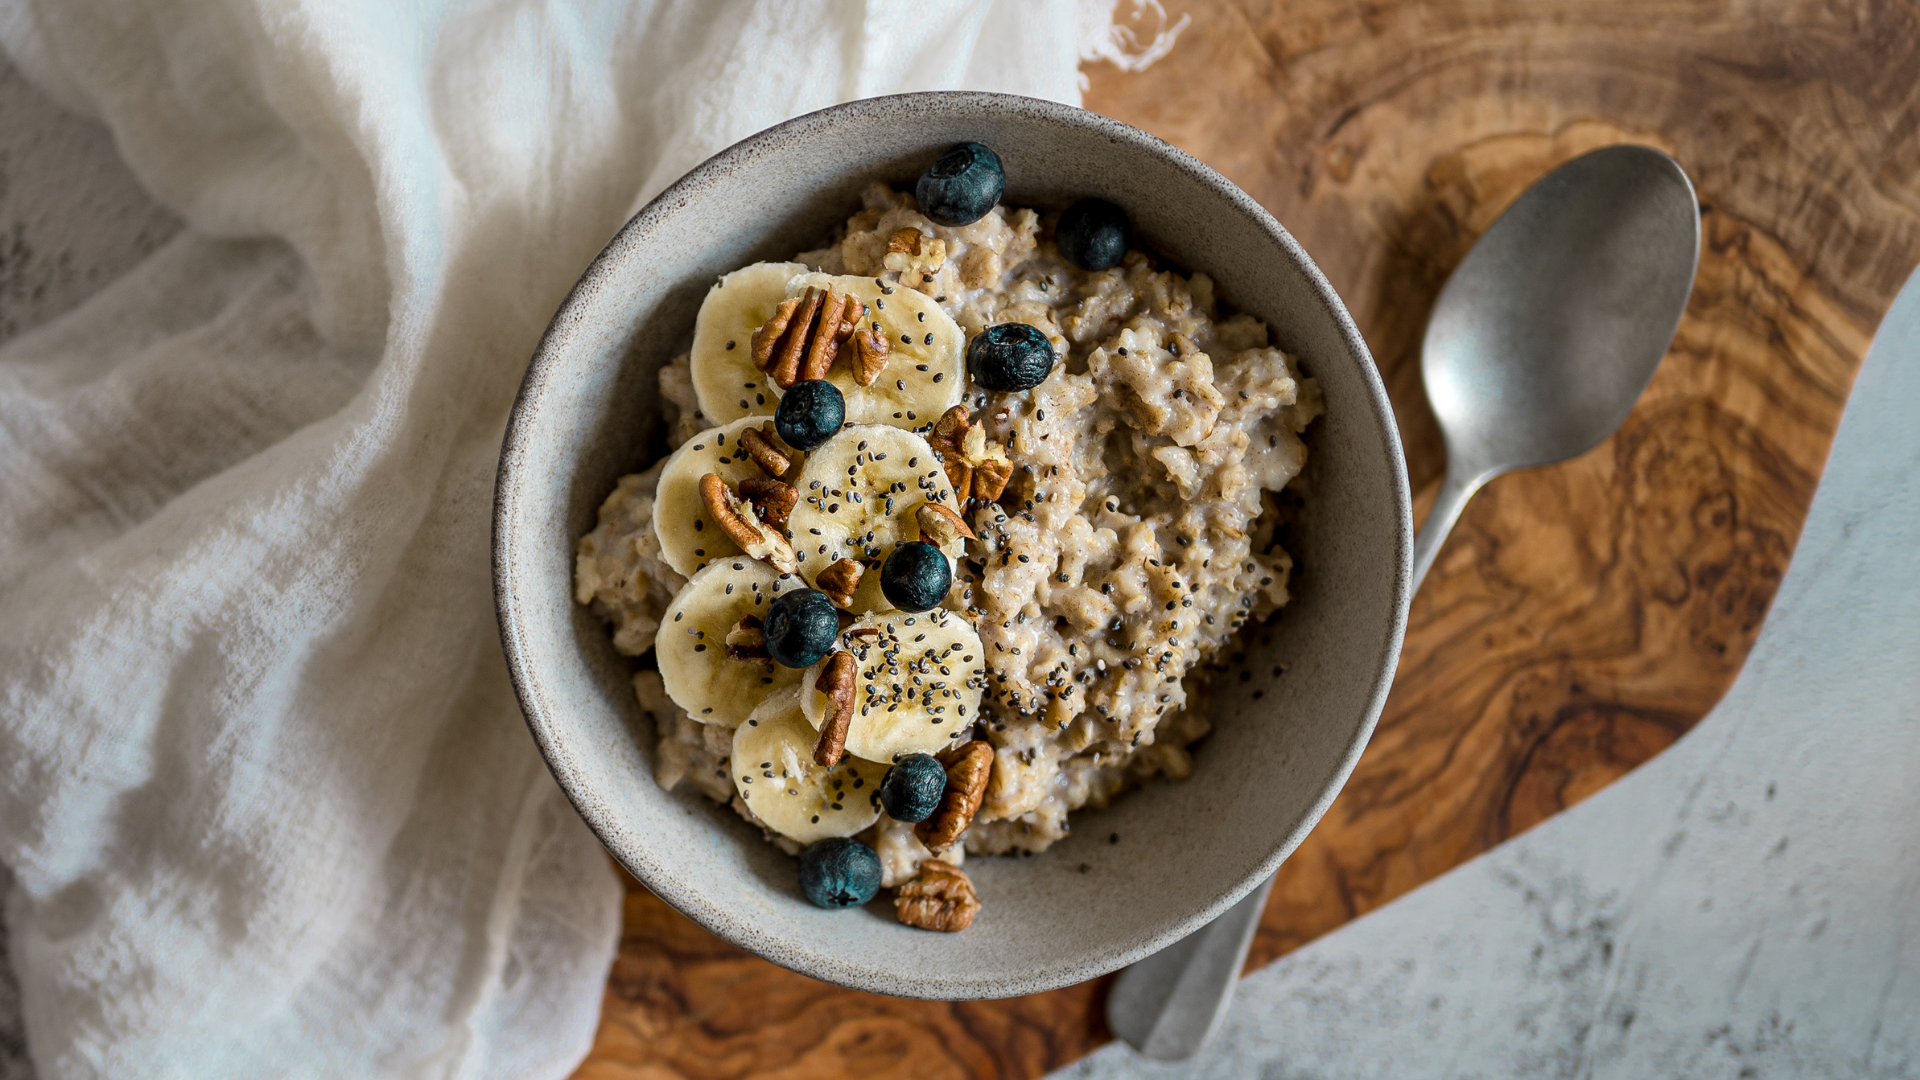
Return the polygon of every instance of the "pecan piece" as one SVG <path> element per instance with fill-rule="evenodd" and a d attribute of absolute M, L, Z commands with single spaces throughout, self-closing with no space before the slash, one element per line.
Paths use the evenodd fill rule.
<path fill-rule="evenodd" d="M 818 320 L 818 314 L 826 295 L 814 288 L 809 288 L 803 296 L 799 310 L 788 329 L 770 373 L 778 385 L 785 389 L 800 379 L 799 373 Z"/>
<path fill-rule="evenodd" d="M 831 767 L 838 764 L 845 752 L 845 742 L 853 714 L 855 693 L 856 662 L 852 654 L 836 650 L 828 659 L 815 686 L 816 690 L 827 695 L 832 704 L 832 710 L 823 723 L 813 756 L 815 763 L 823 767 Z"/>
<path fill-rule="evenodd" d="M 773 443 L 774 431 L 771 424 L 763 424 L 761 429 L 747 428 L 738 435 L 738 444 L 764 473 L 776 479 L 784 477 L 792 466 L 792 459 Z"/>
<path fill-rule="evenodd" d="M 974 471 L 972 479 L 971 497 L 984 502 L 991 502 L 997 500 L 1005 490 L 1012 473 L 1012 467 L 1009 461 L 991 458 L 982 462 Z"/>
<path fill-rule="evenodd" d="M 901 923 L 918 928 L 937 931 L 955 932 L 966 929 L 982 907 L 967 875 L 959 868 L 938 859 L 928 859 L 921 862 L 919 875 L 900 886 L 895 895 L 896 916 Z"/>
<path fill-rule="evenodd" d="M 849 605 L 863 575 L 865 566 L 855 560 L 842 558 L 816 576 L 816 585 L 837 605 L 844 608 Z"/>
<path fill-rule="evenodd" d="M 729 631 L 725 641 L 728 655 L 731 659 L 747 661 L 771 661 L 765 646 L 764 626 L 760 619 L 752 615 L 746 615 Z"/>
<path fill-rule="evenodd" d="M 726 536 L 749 557 L 766 561 L 784 573 L 793 573 L 799 567 L 792 548 L 785 535 L 759 521 L 751 504 L 738 499 L 717 474 L 707 473 L 700 480 L 700 492 L 703 503 L 710 517 Z"/>
<path fill-rule="evenodd" d="M 915 836 L 931 851 L 938 853 L 951 846 L 966 830 L 984 798 L 994 759 L 992 747 L 984 741 L 974 740 L 963 745 L 943 751 L 937 756 L 946 767 L 947 785 L 940 804 L 933 815 L 915 826 Z"/>
<path fill-rule="evenodd" d="M 791 298 L 781 302 L 776 308 L 774 315 L 752 334 L 750 341 L 750 356 L 756 367 L 763 372 L 770 370 L 774 364 L 774 351 L 783 339 L 802 302 L 802 298 Z"/>
<path fill-rule="evenodd" d="M 926 437 L 930 446 L 944 458 L 952 458 L 960 456 L 964 439 L 970 426 L 970 414 L 964 405 L 956 405 L 947 410 L 935 423 Z"/>
<path fill-rule="evenodd" d="M 840 342 L 844 339 L 843 332 L 845 304 L 848 299 L 829 287 L 820 306 L 816 325 L 812 328 L 797 373 L 796 381 L 818 380 L 825 377 L 837 355 Z"/>
<path fill-rule="evenodd" d="M 976 535 L 961 516 L 945 505 L 933 502 L 924 502 L 915 510 L 915 520 L 919 527 L 920 538 L 943 548 L 955 538 L 977 539 Z"/>
<path fill-rule="evenodd" d="M 784 526 L 793 508 L 797 505 L 798 495 L 796 489 L 778 479 L 764 478 L 750 478 L 740 482 L 739 493 L 752 504 L 760 521 L 773 526 Z"/>

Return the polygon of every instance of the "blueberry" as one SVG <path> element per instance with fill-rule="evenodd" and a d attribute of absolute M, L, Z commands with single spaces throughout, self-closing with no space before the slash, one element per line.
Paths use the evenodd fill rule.
<path fill-rule="evenodd" d="M 998 203 L 1004 190 L 1005 178 L 1001 162 L 991 149 L 977 143 L 963 143 L 948 150 L 918 180 L 915 194 L 921 212 L 941 226 L 961 226 L 974 222 L 987 214 Z"/>
<path fill-rule="evenodd" d="M 832 651 L 839 629 L 837 609 L 825 593 L 812 589 L 796 589 L 779 595 L 770 605 L 764 626 L 765 646 L 769 655 L 779 664 L 793 668 L 807 668 Z"/>
<path fill-rule="evenodd" d="M 1119 207 L 1103 200 L 1088 198 L 1076 202 L 1061 215 L 1056 228 L 1056 243 L 1062 255 L 1076 266 L 1089 271 L 1105 270 L 1119 264 L 1131 245 L 1131 232 L 1126 212 Z"/>
<path fill-rule="evenodd" d="M 775 414 L 776 431 L 784 441 L 796 449 L 811 450 L 822 444 L 840 429 L 845 419 L 845 400 L 839 389 L 826 380 L 808 380 L 794 384 L 781 398 Z"/>
<path fill-rule="evenodd" d="M 877 894 L 883 878 L 880 859 L 872 848 L 856 840 L 841 837 L 818 841 L 804 850 L 799 859 L 800 888 L 811 903 L 824 908 L 839 909 L 864 905 Z"/>
<path fill-rule="evenodd" d="M 938 808 L 946 786 L 946 771 L 937 759 L 924 753 L 907 754 L 894 763 L 883 779 L 880 791 L 881 802 L 888 815 L 897 821 L 915 823 L 925 820 Z"/>
<path fill-rule="evenodd" d="M 909 612 L 922 612 L 938 606 L 951 586 L 951 569 L 946 556 L 937 546 L 924 541 L 912 541 L 899 544 L 888 556 L 881 569 L 881 587 L 886 599 L 899 609 Z"/>
<path fill-rule="evenodd" d="M 1002 323 L 987 328 L 973 338 L 968 347 L 967 358 L 970 374 L 975 384 L 990 390 L 1007 392 L 1024 391 L 1042 383 L 1055 365 L 1055 354 L 1051 343 L 1041 330 L 1023 323 Z"/>

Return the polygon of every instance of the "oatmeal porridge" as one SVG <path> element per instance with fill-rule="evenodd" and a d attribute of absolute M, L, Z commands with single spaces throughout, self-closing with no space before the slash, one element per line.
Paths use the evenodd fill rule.
<path fill-rule="evenodd" d="M 962 929 L 980 907 L 963 870 L 964 855 L 1036 854 L 1069 834 L 1071 811 L 1097 807 L 1154 776 L 1188 777 L 1191 745 L 1208 731 L 1205 681 L 1236 631 L 1285 605 L 1291 561 L 1275 540 L 1282 492 L 1305 464 L 1304 430 L 1322 409 L 1318 389 L 1252 317 L 1222 312 L 1210 277 L 1168 270 L 1132 246 L 1123 211 L 1090 199 L 1058 215 L 1001 204 L 998 159 L 971 143 L 948 153 L 911 194 L 876 184 L 828 246 L 726 275 L 701 307 L 691 348 L 660 371 L 672 456 L 619 482 L 577 550 L 576 596 L 609 624 L 619 652 L 656 661 L 633 677 L 636 694 L 657 725 L 656 781 L 724 801 L 801 859 L 802 888 L 815 903 L 847 907 L 892 888 L 901 921 L 931 929 Z"/>

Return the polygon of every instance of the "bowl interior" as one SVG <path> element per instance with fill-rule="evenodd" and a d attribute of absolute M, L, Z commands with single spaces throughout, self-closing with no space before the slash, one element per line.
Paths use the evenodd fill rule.
<path fill-rule="evenodd" d="M 1405 466 L 1381 382 L 1344 308 L 1299 246 L 1250 199 L 1192 158 L 1125 125 L 1061 105 L 996 95 L 956 93 L 873 99 L 818 112 L 756 136 L 709 161 L 646 208 L 607 246 L 558 313 L 532 365 L 510 422 L 496 498 L 496 595 L 509 665 L 530 725 L 560 784 L 611 852 L 652 891 L 722 937 L 785 966 L 843 985 L 904 996 L 971 998 L 1029 993 L 1097 976 L 1141 957 L 1206 922 L 1251 888 L 1297 845 L 1345 780 L 1378 715 L 1397 659 L 1407 598 L 1411 529 Z M 1037 858 L 968 860 L 985 909 L 962 934 L 931 934 L 897 925 L 884 899 L 864 911 L 829 913 L 800 898 L 793 863 L 730 811 L 689 792 L 665 793 L 652 782 L 653 726 L 630 691 L 630 662 L 615 654 L 603 625 L 571 599 L 574 547 L 619 476 L 643 467 L 661 447 L 656 369 L 687 346 L 697 306 L 716 277 L 755 260 L 784 258 L 816 244 L 857 208 L 860 187 L 875 179 L 908 185 L 946 146 L 969 139 L 992 145 L 1007 167 L 1007 203 L 1053 207 L 1093 194 L 1127 207 L 1142 238 L 1174 262 L 1211 274 L 1228 304 L 1261 318 L 1325 389 L 1326 414 L 1309 430 L 1306 505 L 1289 534 L 1298 568 L 1292 603 L 1272 626 L 1244 631 L 1244 655 L 1216 685 L 1212 734 L 1200 744 L 1191 780 L 1153 783 L 1104 811 L 1075 814 L 1076 835 Z"/>

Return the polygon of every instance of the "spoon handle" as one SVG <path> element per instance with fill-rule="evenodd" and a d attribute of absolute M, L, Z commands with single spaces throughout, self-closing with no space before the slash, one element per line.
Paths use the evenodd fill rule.
<path fill-rule="evenodd" d="M 1416 536 L 1413 548 L 1411 583 L 1408 596 L 1417 592 L 1436 558 L 1438 553 L 1469 500 L 1492 476 L 1488 473 L 1460 476 L 1450 469 L 1423 525 Z"/>
<path fill-rule="evenodd" d="M 1110 1029 L 1147 1059 L 1163 1062 L 1186 1061 L 1198 1053 L 1224 1016 L 1273 882 L 1270 878 L 1209 925 L 1123 971 L 1110 992 L 1106 1011 Z M 1491 472 L 1459 477 L 1450 470 L 1414 543 L 1410 593 L 1416 592 L 1469 499 L 1492 476 Z"/>
<path fill-rule="evenodd" d="M 1162 1062 L 1186 1061 L 1199 1052 L 1223 1019 L 1274 880 L 1270 878 L 1212 922 L 1179 941 L 1126 968 L 1112 987 L 1106 1009 L 1110 1029 L 1147 1059 Z"/>

